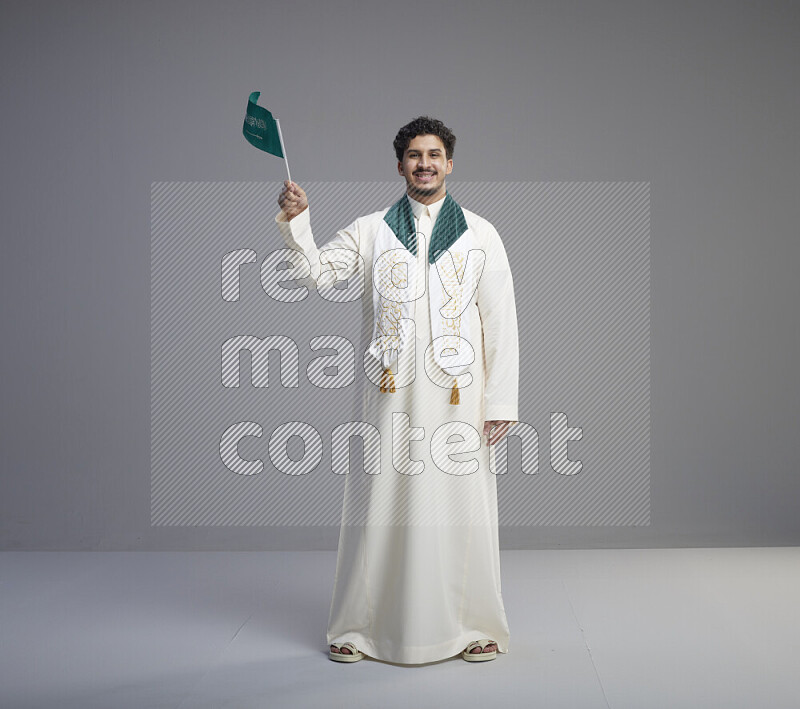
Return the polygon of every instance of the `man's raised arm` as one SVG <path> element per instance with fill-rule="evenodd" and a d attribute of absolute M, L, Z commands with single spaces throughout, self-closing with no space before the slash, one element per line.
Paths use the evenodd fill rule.
<path fill-rule="evenodd" d="M 348 229 L 339 230 L 333 239 L 320 250 L 316 245 L 310 225 L 310 211 L 306 194 L 299 184 L 286 180 L 277 201 L 282 211 L 274 218 L 280 233 L 287 247 L 302 252 L 310 264 L 311 276 L 316 284 L 322 271 L 335 270 L 337 280 L 345 280 L 357 274 L 361 259 L 355 256 L 360 252 L 360 237 L 355 221 Z M 335 252 L 334 249 L 342 249 L 356 253 Z"/>

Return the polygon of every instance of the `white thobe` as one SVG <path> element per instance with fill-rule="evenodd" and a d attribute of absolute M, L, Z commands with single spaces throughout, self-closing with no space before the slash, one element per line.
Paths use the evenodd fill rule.
<path fill-rule="evenodd" d="M 494 639 L 501 654 L 509 650 L 509 630 L 501 593 L 496 484 L 493 449 L 482 432 L 486 419 L 518 421 L 518 334 L 512 277 L 506 253 L 497 231 L 488 221 L 461 207 L 466 220 L 487 258 L 477 290 L 461 317 L 470 317 L 475 360 L 468 370 L 473 381 L 459 388 L 460 404 L 449 404 L 452 379 L 436 365 L 432 350 L 428 292 L 415 303 L 416 346 L 405 353 L 410 367 L 393 368 L 397 392 L 387 394 L 368 382 L 363 393 L 363 420 L 375 425 L 381 434 L 379 475 L 351 471 L 346 478 L 335 578 L 327 632 L 328 643 L 350 642 L 371 658 L 402 664 L 418 664 L 445 659 L 461 652 L 472 639 Z M 386 209 L 357 219 L 320 250 L 311 232 L 309 208 L 288 222 L 281 211 L 275 219 L 287 247 L 300 250 L 308 260 L 315 281 L 322 270 L 335 269 L 340 280 L 353 276 L 354 267 L 324 254 L 330 247 L 356 250 L 363 259 L 366 288 L 362 302 L 362 345 L 358 353 L 366 352 L 373 333 L 372 266 L 374 241 Z M 444 199 L 427 206 L 409 198 L 418 232 L 432 229 Z M 371 381 L 380 384 L 382 367 L 368 354 L 363 363 Z M 428 284 L 428 258 L 420 249 L 417 272 L 422 283 Z M 458 428 L 435 438 L 437 428 L 455 422 Z"/>

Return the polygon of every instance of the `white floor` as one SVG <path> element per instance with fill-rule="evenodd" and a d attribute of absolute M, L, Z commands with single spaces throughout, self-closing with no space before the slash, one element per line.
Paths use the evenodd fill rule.
<path fill-rule="evenodd" d="M 509 551 L 502 552 L 503 593 L 511 632 L 510 652 L 489 663 L 475 664 L 456 658 L 421 666 L 399 666 L 368 659 L 351 665 L 328 661 L 325 633 L 335 562 L 334 552 L 97 552 L 0 552 L 0 704 L 1 708 L 115 709 L 249 707 L 509 707 L 648 709 L 657 707 L 793 709 L 800 706 L 800 548 Z"/>

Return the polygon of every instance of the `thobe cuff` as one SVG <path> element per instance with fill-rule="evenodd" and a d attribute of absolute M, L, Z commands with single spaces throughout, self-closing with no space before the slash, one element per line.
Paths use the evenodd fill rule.
<path fill-rule="evenodd" d="M 304 247 L 314 246 L 310 223 L 310 207 L 308 207 L 291 220 L 287 220 L 285 213 L 281 210 L 275 217 L 275 221 L 282 237 L 288 246 L 292 247 L 292 245 L 301 250 L 305 251 Z"/>
<path fill-rule="evenodd" d="M 485 414 L 484 419 L 487 420 L 518 421 L 518 415 L 517 408 L 509 405 L 501 405 L 487 405 L 485 409 Z"/>

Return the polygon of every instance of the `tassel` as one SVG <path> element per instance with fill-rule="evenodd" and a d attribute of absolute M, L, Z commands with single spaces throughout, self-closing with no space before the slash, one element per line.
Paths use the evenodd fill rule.
<path fill-rule="evenodd" d="M 452 405 L 456 405 L 460 404 L 460 395 L 457 383 L 457 379 L 454 378 L 452 390 L 451 389 L 450 404 Z"/>
<path fill-rule="evenodd" d="M 391 369 L 387 367 L 383 371 L 380 388 L 381 393 L 396 393 L 395 383 L 392 374 Z"/>

